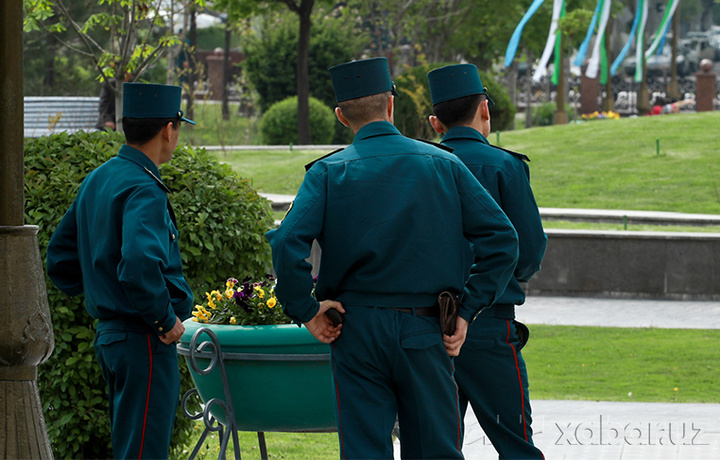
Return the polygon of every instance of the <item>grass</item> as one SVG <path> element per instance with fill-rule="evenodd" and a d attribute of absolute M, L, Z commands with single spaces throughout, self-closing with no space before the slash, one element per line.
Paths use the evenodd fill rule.
<path fill-rule="evenodd" d="M 618 328 L 530 325 L 531 340 L 522 352 L 527 364 L 530 383 L 531 399 L 592 400 L 631 402 L 720 403 L 720 393 L 712 390 L 720 379 L 720 349 L 716 345 L 720 339 L 720 330 L 640 328 Z M 339 454 L 336 433 L 265 433 L 268 452 L 270 459 L 290 458 L 335 459 Z M 239 434 L 242 458 L 253 460 L 260 458 L 256 433 L 243 432 Z M 218 441 L 216 435 L 205 442 L 199 458 L 217 458 Z M 187 458 L 202 430 L 199 423 L 196 438 L 182 458 Z M 231 447 L 227 457 L 233 458 Z"/>
<path fill-rule="evenodd" d="M 720 226 L 714 226 L 710 225 L 704 226 L 700 226 L 660 225 L 634 224 L 622 225 L 624 224 L 566 221 L 558 220 L 543 220 L 544 229 L 594 230 L 599 231 L 653 231 L 676 232 L 691 232 L 714 233 L 720 233 Z M 279 218 L 281 219 L 283 215 L 281 214 Z"/>
<path fill-rule="evenodd" d="M 332 460 L 339 458 L 339 447 L 336 433 L 265 433 L 265 438 L 269 459 L 299 459 Z M 244 460 L 261 460 L 257 434 L 253 432 L 238 432 L 241 455 Z M 217 434 L 213 434 L 207 438 L 198 454 L 197 459 L 218 459 L 219 445 Z M 198 435 L 182 454 L 178 456 L 178 460 L 188 458 L 205 426 L 199 421 L 197 431 Z M 228 459 L 235 459 L 231 440 L 226 453 Z"/>
<path fill-rule="evenodd" d="M 714 131 L 720 123 L 720 112 L 707 112 L 695 114 L 676 114 L 663 116 L 604 120 L 567 125 L 526 129 L 500 133 L 500 146 L 528 154 L 532 160 L 530 164 L 532 185 L 539 207 L 637 210 L 716 214 L 720 213 L 718 190 L 720 186 L 720 168 L 717 164 L 717 153 L 720 149 L 720 140 Z M 261 191 L 270 193 L 295 194 L 303 178 L 305 164 L 327 153 L 322 151 L 236 151 L 216 154 L 219 160 L 227 162 L 242 176 L 252 178 L 253 182 Z M 488 138 L 496 144 L 498 136 L 493 132 Z M 660 143 L 659 155 L 656 150 L 658 138 Z"/>
<path fill-rule="evenodd" d="M 716 346 L 720 337 L 720 330 L 640 328 L 614 328 L 534 325 L 530 327 L 532 339 L 522 352 L 528 367 L 532 399 L 585 400 L 698 403 L 720 403 L 720 393 L 712 390 L 720 377 L 720 349 Z"/>
<path fill-rule="evenodd" d="M 238 112 L 239 103 L 229 103 L 229 121 L 222 120 L 222 109 L 220 104 L 216 103 L 205 102 L 195 104 L 193 118 L 197 125 L 183 124 L 181 136 L 182 141 L 196 146 L 213 145 L 253 145 L 259 137 L 257 133 L 257 119 L 240 116 Z"/>

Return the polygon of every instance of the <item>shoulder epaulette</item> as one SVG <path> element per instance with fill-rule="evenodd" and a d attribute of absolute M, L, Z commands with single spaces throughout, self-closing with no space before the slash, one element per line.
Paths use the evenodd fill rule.
<path fill-rule="evenodd" d="M 316 159 L 313 161 L 305 165 L 305 170 L 307 171 L 317 162 L 324 159 L 329 157 L 334 154 L 344 150 L 344 148 L 340 148 L 321 157 Z"/>
<path fill-rule="evenodd" d="M 160 178 L 159 178 L 152 172 L 146 167 L 143 167 L 144 171 L 151 176 L 164 192 L 168 194 L 172 191 L 164 184 Z"/>
<path fill-rule="evenodd" d="M 450 147 L 449 146 L 434 142 L 419 138 L 416 139 L 416 140 L 424 143 L 429 144 L 449 152 L 452 153 L 454 152 L 454 149 Z"/>
<path fill-rule="evenodd" d="M 511 150 L 496 146 L 493 146 L 493 147 L 506 152 L 519 159 L 523 161 L 529 162 L 531 161 L 529 157 L 527 155 L 513 151 Z"/>

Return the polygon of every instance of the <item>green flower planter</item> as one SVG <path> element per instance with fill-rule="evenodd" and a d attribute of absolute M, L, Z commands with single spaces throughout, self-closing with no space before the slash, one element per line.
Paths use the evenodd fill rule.
<path fill-rule="evenodd" d="M 212 366 L 214 354 L 210 335 L 205 332 L 197 332 L 204 328 L 211 330 L 217 337 L 226 374 L 237 431 L 273 432 L 312 431 L 335 431 L 334 396 L 330 366 L 330 347 L 316 340 L 304 327 L 300 328 L 295 325 L 233 326 L 198 323 L 190 319 L 183 322 L 186 329 L 178 346 L 178 353 L 185 357 L 200 398 L 206 404 L 215 398 L 226 401 L 221 368 L 218 363 L 207 375 L 201 375 Z M 227 407 L 222 404 L 210 404 L 210 413 L 221 423 L 227 426 L 226 413 Z M 192 367 L 192 353 L 200 373 Z M 195 353 L 190 345 L 196 332 L 195 345 Z"/>

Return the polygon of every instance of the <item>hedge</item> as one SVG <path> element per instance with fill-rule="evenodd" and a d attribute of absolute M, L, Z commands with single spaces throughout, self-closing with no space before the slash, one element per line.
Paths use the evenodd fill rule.
<path fill-rule="evenodd" d="M 270 145 L 281 145 L 298 144 L 298 121 L 297 96 L 292 96 L 272 105 L 260 120 L 259 127 L 262 137 L 262 143 Z M 309 110 L 311 138 L 313 144 L 331 144 L 334 138 L 337 120 L 332 110 L 317 99 L 309 97 Z"/>

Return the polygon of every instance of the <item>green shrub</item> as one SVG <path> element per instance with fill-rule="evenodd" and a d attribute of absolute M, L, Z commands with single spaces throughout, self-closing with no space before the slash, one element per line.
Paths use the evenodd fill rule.
<path fill-rule="evenodd" d="M 531 118 L 532 126 L 549 126 L 553 125 L 553 120 L 554 114 L 557 109 L 557 104 L 554 102 L 546 102 L 531 109 Z M 574 113 L 572 108 L 573 107 L 566 103 L 565 110 L 569 121 L 573 119 Z"/>
<path fill-rule="evenodd" d="M 170 196 L 178 220 L 184 272 L 198 300 L 210 285 L 217 285 L 231 275 L 241 280 L 246 276 L 260 276 L 270 270 L 270 249 L 263 235 L 273 224 L 269 203 L 254 191 L 248 180 L 239 178 L 227 165 L 220 165 L 203 149 L 195 150 L 189 147 L 181 147 L 176 150 L 173 160 L 161 167 L 162 178 L 173 192 Z M 38 370 L 38 381 L 47 429 L 55 458 L 111 458 L 107 389 L 94 355 L 95 323 L 86 312 L 82 297 L 69 298 L 46 279 L 48 296 L 55 337 L 55 347 L 52 356 Z M 27 225 L 39 225 L 38 241 L 43 261 L 50 237 L 73 200 L 81 182 L 88 173 L 116 154 L 123 141 L 121 134 L 96 132 L 71 135 L 64 133 L 36 139 L 25 139 L 25 218 Z M 173 437 L 173 447 L 180 450 L 189 440 L 194 424 L 178 411 Z M 185 363 L 181 360 L 182 392 L 193 387 Z"/>
<path fill-rule="evenodd" d="M 263 115 L 259 123 L 259 127 L 264 145 L 279 145 L 298 144 L 298 124 L 297 96 L 293 96 L 275 104 Z M 333 142 L 337 122 L 333 111 L 317 99 L 310 97 L 309 104 L 311 138 L 313 144 L 329 144 Z"/>
<path fill-rule="evenodd" d="M 434 69 L 448 64 L 439 63 L 409 68 L 395 78 L 396 87 L 400 96 L 395 101 L 395 124 L 402 133 L 408 137 L 430 139 L 437 137 L 428 120 L 428 116 L 432 114 L 432 106 L 429 85 L 427 79 L 427 73 Z M 509 129 L 514 118 L 516 110 L 506 90 L 489 74 L 479 70 L 481 81 L 488 89 L 488 93 L 495 103 L 495 107 L 490 110 L 492 131 L 503 131 Z"/>

